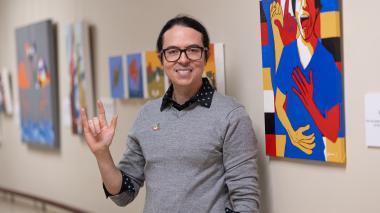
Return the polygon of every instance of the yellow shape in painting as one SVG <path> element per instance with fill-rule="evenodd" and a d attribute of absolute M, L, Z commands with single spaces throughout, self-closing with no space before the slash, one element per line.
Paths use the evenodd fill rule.
<path fill-rule="evenodd" d="M 263 68 L 263 89 L 266 90 L 273 90 L 272 86 L 271 73 L 271 69 L 269 68 Z"/>
<path fill-rule="evenodd" d="M 146 59 L 150 64 L 152 67 L 152 69 L 156 69 L 158 67 L 162 68 L 161 62 L 160 62 L 158 53 L 155 51 L 146 51 Z"/>
<path fill-rule="evenodd" d="M 286 135 L 276 135 L 276 156 L 279 157 L 284 157 L 285 148 L 286 140 Z"/>
<path fill-rule="evenodd" d="M 346 159 L 345 142 L 345 138 L 338 138 L 336 142 L 334 143 L 328 139 L 326 138 L 325 137 L 326 145 L 326 161 L 330 162 L 339 163 L 345 163 Z"/>
<path fill-rule="evenodd" d="M 212 43 L 210 43 L 208 52 L 209 56 L 208 60 L 204 68 L 203 77 L 207 77 L 212 85 L 215 87 L 216 87 L 216 70 L 215 59 L 215 55 L 214 44 Z"/>
<path fill-rule="evenodd" d="M 327 12 L 321 13 L 320 22 L 321 20 L 321 38 L 326 38 L 339 37 L 341 36 L 340 27 L 340 12 L 336 11 L 331 11 L 333 12 Z"/>
<path fill-rule="evenodd" d="M 147 84 L 149 98 L 157 98 L 163 96 L 165 92 L 165 88 L 164 73 L 161 63 L 159 59 L 159 55 L 154 51 L 147 51 L 146 53 L 145 51 L 146 61 L 146 66 L 147 78 L 148 86 Z"/>

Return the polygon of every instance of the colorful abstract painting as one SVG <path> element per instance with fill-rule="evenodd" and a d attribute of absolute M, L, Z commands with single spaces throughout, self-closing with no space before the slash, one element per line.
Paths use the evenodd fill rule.
<path fill-rule="evenodd" d="M 129 98 L 142 98 L 144 97 L 143 76 L 143 70 L 142 57 L 141 53 L 137 53 L 133 54 L 128 54 L 127 57 L 127 72 L 128 92 Z"/>
<path fill-rule="evenodd" d="M 83 22 L 77 22 L 77 23 L 66 26 L 66 50 L 68 70 L 70 78 L 70 90 L 69 94 L 71 117 L 72 134 L 81 134 L 82 132 L 80 116 L 80 109 L 85 108 L 88 114 L 88 116 L 93 117 L 95 112 L 94 106 L 93 81 L 93 74 L 91 64 L 90 44 L 89 31 L 89 26 Z"/>
<path fill-rule="evenodd" d="M 208 78 L 210 82 L 214 87 L 216 89 L 223 94 L 225 94 L 225 81 L 224 60 L 224 44 L 220 43 L 210 43 L 209 45 L 208 54 L 209 52 L 209 57 L 207 62 L 205 66 L 203 76 Z"/>
<path fill-rule="evenodd" d="M 145 66 L 144 68 L 147 85 L 147 98 L 158 98 L 164 95 L 165 91 L 165 78 L 163 68 L 161 64 L 160 60 L 156 51 L 146 51 L 144 56 Z"/>
<path fill-rule="evenodd" d="M 345 129 L 343 91 L 343 74 L 341 56 L 341 25 L 340 20 L 341 13 L 339 0 L 260 0 L 261 22 L 261 32 L 264 98 L 266 153 L 270 156 L 314 160 L 338 163 L 345 163 L 346 159 L 345 144 Z"/>
<path fill-rule="evenodd" d="M 5 111 L 5 101 L 4 82 L 3 77 L 4 76 L 0 75 L 0 113 Z"/>
<path fill-rule="evenodd" d="M 12 91 L 12 86 L 11 75 L 8 69 L 4 68 L 0 74 L 0 100 L 1 110 L 7 115 L 12 115 L 13 113 Z"/>
<path fill-rule="evenodd" d="M 43 145 L 49 147 L 58 147 L 59 132 L 58 89 L 58 78 L 56 66 L 56 50 L 53 25 L 51 21 L 47 20 L 16 29 L 17 60 L 18 74 L 18 80 L 20 104 L 21 131 L 22 141 L 30 144 Z"/>
<path fill-rule="evenodd" d="M 109 58 L 109 73 L 110 78 L 111 94 L 112 98 L 119 99 L 124 99 L 125 97 L 125 89 L 123 65 L 123 61 L 122 56 L 114 56 Z"/>

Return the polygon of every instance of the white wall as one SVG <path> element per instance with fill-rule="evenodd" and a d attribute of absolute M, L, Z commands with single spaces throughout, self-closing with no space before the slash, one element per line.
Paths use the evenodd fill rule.
<path fill-rule="evenodd" d="M 58 25 L 58 51 L 60 87 L 60 100 L 68 96 L 67 71 L 64 32 L 64 26 L 71 21 L 84 19 L 95 26 L 95 62 L 97 75 L 96 88 L 98 97 L 108 96 L 110 92 L 108 80 L 108 56 L 146 50 L 155 48 L 155 41 L 158 33 L 165 21 L 179 13 L 186 13 L 195 16 L 205 24 L 209 31 L 212 41 L 226 43 L 226 72 L 227 94 L 235 97 L 246 106 L 251 117 L 261 146 L 260 165 L 262 196 L 262 213 L 341 212 L 351 213 L 362 212 L 380 212 L 379 196 L 380 192 L 380 173 L 378 169 L 380 165 L 380 149 L 370 149 L 365 146 L 364 123 L 364 96 L 367 92 L 380 90 L 380 71 L 376 63 L 379 59 L 380 39 L 377 9 L 380 5 L 379 1 L 343 1 L 343 35 L 347 146 L 347 164 L 343 166 L 297 160 L 270 159 L 265 156 L 263 103 L 259 17 L 258 1 L 248 0 L 229 1 L 211 0 L 207 1 L 199 0 L 186 1 L 174 0 L 149 1 L 145 0 L 22 0 L 0 0 L 0 67 L 6 66 L 16 75 L 15 28 L 51 17 Z M 5 138 L 0 147 L 0 185 L 53 199 L 94 212 L 142 212 L 144 200 L 144 189 L 136 201 L 126 209 L 115 207 L 111 201 L 104 199 L 100 178 L 95 160 L 83 141 L 71 134 L 70 129 L 61 125 L 61 147 L 58 153 L 31 149 L 21 142 L 17 117 L 1 117 L 1 131 Z M 112 148 L 115 160 L 119 159 L 125 146 L 126 133 L 143 102 L 125 102 L 115 102 L 119 118 L 118 128 Z"/>

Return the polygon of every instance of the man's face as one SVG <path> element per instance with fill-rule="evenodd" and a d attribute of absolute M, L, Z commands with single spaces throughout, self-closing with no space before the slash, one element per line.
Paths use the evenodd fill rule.
<path fill-rule="evenodd" d="M 296 11 L 296 18 L 298 27 L 300 30 L 301 35 L 305 41 L 309 41 L 309 39 L 313 36 L 315 23 L 316 21 L 317 15 L 319 11 L 316 9 L 314 0 L 297 0 L 295 9 Z"/>
<path fill-rule="evenodd" d="M 175 62 L 168 62 L 163 56 L 163 67 L 165 72 L 170 80 L 174 86 L 181 87 L 188 87 L 190 88 L 202 82 L 202 74 L 204 69 L 205 63 L 205 55 L 203 52 L 201 60 L 189 60 L 186 56 L 184 52 L 182 52 L 181 57 Z M 186 48 L 190 46 L 196 46 L 203 47 L 202 37 L 201 33 L 191 28 L 178 25 L 176 25 L 164 33 L 163 38 L 163 49 L 170 47 L 176 47 L 182 49 Z"/>

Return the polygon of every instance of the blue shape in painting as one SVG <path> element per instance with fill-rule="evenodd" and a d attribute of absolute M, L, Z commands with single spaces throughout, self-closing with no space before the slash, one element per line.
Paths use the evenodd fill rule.
<path fill-rule="evenodd" d="M 109 65 L 110 81 L 112 97 L 115 98 L 123 98 L 125 97 L 124 88 L 124 82 L 122 62 L 122 57 L 120 56 L 116 56 L 114 57 L 110 57 L 109 60 Z"/>
<path fill-rule="evenodd" d="M 131 54 L 127 55 L 127 69 L 128 87 L 129 97 L 134 98 L 143 98 L 143 87 L 142 66 L 142 57 L 140 53 L 135 53 L 137 54 Z"/>
<path fill-rule="evenodd" d="M 337 0 L 322 0 L 320 1 L 322 6 L 321 8 L 321 12 L 337 11 L 341 10 L 340 9 L 339 1 Z"/>
<path fill-rule="evenodd" d="M 40 120 L 41 121 L 24 120 L 21 125 L 22 129 L 22 139 L 23 141 L 27 141 L 30 143 L 36 143 L 44 145 L 48 145 L 50 146 L 54 145 L 54 141 L 55 135 L 53 125 L 51 121 L 47 120 L 44 121 Z"/>

